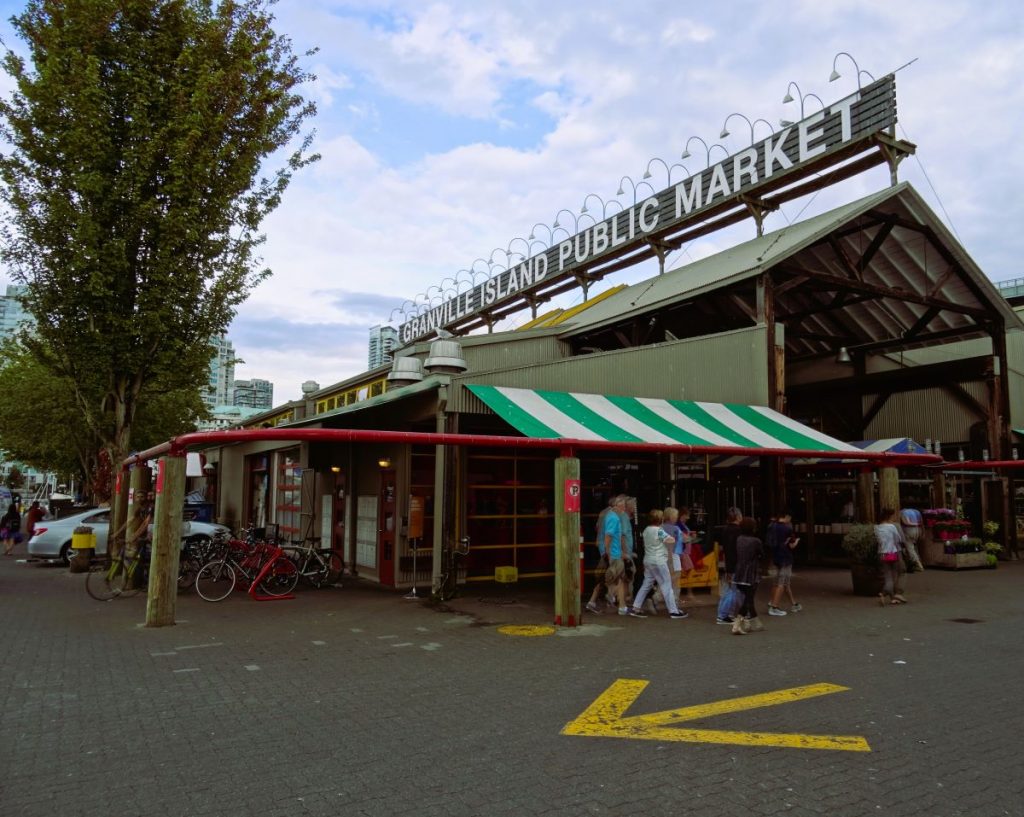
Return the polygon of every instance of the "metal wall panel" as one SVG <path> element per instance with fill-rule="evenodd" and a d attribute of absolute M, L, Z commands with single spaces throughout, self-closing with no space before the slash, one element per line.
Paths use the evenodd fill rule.
<path fill-rule="evenodd" d="M 946 391 L 937 388 L 932 389 L 898 393 L 891 396 L 883 408 L 866 429 L 865 433 L 866 439 L 878 439 L 894 437 L 910 437 L 922 444 L 925 439 L 952 441 L 965 441 L 970 439 L 970 426 L 981 419 L 965 408 Z M 963 389 L 982 404 L 987 402 L 986 386 L 983 382 L 961 383 Z M 865 412 L 873 398 L 864 400 Z"/>
<path fill-rule="evenodd" d="M 477 345 L 463 344 L 463 353 L 470 371 L 484 371 L 517 367 L 566 358 L 571 355 L 571 346 L 553 334 L 548 336 L 519 339 L 512 335 L 505 336 L 500 342 Z"/>
<path fill-rule="evenodd" d="M 468 413 L 490 413 L 485 405 L 462 386 L 467 383 L 548 390 L 650 397 L 656 398 L 764 405 L 768 404 L 767 361 L 767 338 L 764 325 L 702 338 L 690 339 L 631 349 L 585 355 L 540 364 L 486 372 L 469 371 L 453 378 L 448 411 Z"/>

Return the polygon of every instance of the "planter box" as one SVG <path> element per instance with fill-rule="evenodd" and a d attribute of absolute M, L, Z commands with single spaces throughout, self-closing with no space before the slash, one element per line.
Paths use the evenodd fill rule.
<path fill-rule="evenodd" d="M 943 553 L 937 554 L 930 563 L 934 566 L 954 570 L 976 568 L 988 568 L 987 554 L 984 552 L 972 552 L 970 553 L 952 553 L 954 554 Z"/>
<path fill-rule="evenodd" d="M 882 590 L 884 582 L 880 568 L 872 565 L 865 565 L 853 562 L 850 566 L 854 594 L 860 596 L 877 596 Z"/>

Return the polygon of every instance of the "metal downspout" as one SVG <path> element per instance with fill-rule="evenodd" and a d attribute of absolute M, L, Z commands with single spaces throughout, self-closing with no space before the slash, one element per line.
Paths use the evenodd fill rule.
<path fill-rule="evenodd" d="M 435 447 L 434 504 L 432 558 L 433 562 L 432 579 L 432 593 L 437 594 L 440 589 L 442 566 L 442 551 L 445 507 L 444 492 L 446 480 L 445 465 L 445 445 L 438 443 Z M 447 417 L 446 410 L 448 399 L 448 385 L 440 385 L 438 392 L 438 400 L 436 418 L 436 432 L 441 435 L 446 431 Z"/>

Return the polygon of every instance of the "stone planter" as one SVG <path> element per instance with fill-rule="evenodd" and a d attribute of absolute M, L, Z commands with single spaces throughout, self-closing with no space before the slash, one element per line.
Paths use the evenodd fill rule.
<path fill-rule="evenodd" d="M 869 565 L 858 563 L 851 563 L 850 568 L 854 594 L 860 596 L 877 596 L 882 590 L 884 582 L 880 568 L 875 565 Z"/>
<path fill-rule="evenodd" d="M 956 570 L 960 569 L 981 568 L 986 568 L 989 566 L 986 552 L 955 553 L 952 554 L 944 553 L 937 554 L 931 564 L 937 567 Z"/>

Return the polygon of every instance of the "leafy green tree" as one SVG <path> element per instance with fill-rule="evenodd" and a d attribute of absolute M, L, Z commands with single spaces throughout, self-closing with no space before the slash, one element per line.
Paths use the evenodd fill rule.
<path fill-rule="evenodd" d="M 115 463 L 133 447 L 133 430 L 149 385 L 151 394 L 196 391 L 206 378 L 210 356 L 208 338 L 226 330 L 238 306 L 268 273 L 257 256 L 262 219 L 277 206 L 294 173 L 319 157 L 308 153 L 313 133 L 300 134 L 316 108 L 298 94 L 301 84 L 313 78 L 301 69 L 289 39 L 273 31 L 272 0 L 31 0 L 11 24 L 28 50 L 27 60 L 8 50 L 1 64 L 16 84 L 10 98 L 0 100 L 0 134 L 9 146 L 0 157 L 0 197 L 10 218 L 0 234 L 0 255 L 17 281 L 30 285 L 24 304 L 36 324 L 19 339 L 38 361 L 68 388 L 84 426 L 75 437 L 98 439 Z M 269 158 L 278 169 L 261 170 Z"/>
<path fill-rule="evenodd" d="M 99 464 L 103 442 L 83 421 L 70 379 L 53 373 L 17 343 L 7 342 L 0 350 L 0 394 L 13 395 L 12 399 L 0 401 L 0 448 L 11 458 L 40 470 L 73 476 L 97 502 L 109 495 L 109 485 L 97 483 L 96 475 L 110 471 Z M 198 421 L 207 411 L 195 389 L 164 390 L 159 380 L 149 381 L 141 393 L 134 428 L 136 448 L 145 448 L 178 434 L 193 430 Z"/>

